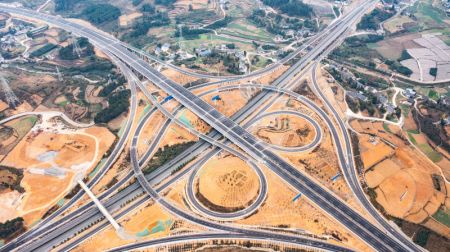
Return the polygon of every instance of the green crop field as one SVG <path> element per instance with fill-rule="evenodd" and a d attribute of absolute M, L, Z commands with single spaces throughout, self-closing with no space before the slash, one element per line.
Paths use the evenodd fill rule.
<path fill-rule="evenodd" d="M 392 133 L 391 129 L 390 129 L 388 124 L 387 123 L 383 123 L 383 127 L 386 132 L 391 133 Z"/>
<path fill-rule="evenodd" d="M 257 40 L 267 42 L 272 42 L 273 40 L 272 39 L 273 35 L 272 35 L 266 31 L 251 24 L 247 22 L 240 20 L 232 23 L 227 26 L 227 30 L 221 31 L 224 33 L 252 40 Z"/>
<path fill-rule="evenodd" d="M 450 228 L 450 209 L 447 209 L 445 212 L 441 207 L 433 216 L 433 218 L 442 223 L 448 227 Z"/>
<path fill-rule="evenodd" d="M 442 154 L 439 153 L 434 150 L 431 146 L 426 143 L 422 143 L 424 144 L 419 144 L 417 145 L 421 151 L 425 153 L 429 159 L 436 163 L 437 162 L 441 161 L 443 157 Z"/>
<path fill-rule="evenodd" d="M 408 132 L 407 133 L 408 137 L 411 142 L 415 145 L 417 144 L 417 142 L 412 133 Z"/>

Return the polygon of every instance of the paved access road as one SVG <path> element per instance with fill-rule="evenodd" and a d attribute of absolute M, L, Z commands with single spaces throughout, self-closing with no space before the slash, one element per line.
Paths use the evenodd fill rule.
<path fill-rule="evenodd" d="M 247 132 L 233 122 L 216 111 L 210 106 L 183 88 L 172 82 L 153 69 L 147 69 L 142 61 L 137 59 L 128 53 L 113 45 L 104 45 L 105 41 L 89 33 L 84 33 L 82 28 L 79 34 L 97 42 L 99 46 L 120 58 L 131 67 L 149 79 L 184 105 L 198 115 L 231 141 L 240 147 L 252 156 L 265 164 L 293 186 L 301 191 L 320 207 L 325 210 L 374 247 L 382 251 L 397 250 L 399 251 L 403 249 L 398 243 L 385 235 L 383 233 L 341 202 L 318 185 L 302 175 L 294 168 L 270 151 L 264 149 L 256 139 Z M 74 28 L 70 26 L 66 28 Z"/>
<path fill-rule="evenodd" d="M 180 86 L 152 68 L 148 68 L 147 64 L 119 45 L 109 44 L 101 38 L 90 32 L 84 32 L 85 28 L 78 30 L 76 26 L 62 20 L 64 26 L 80 35 L 88 38 L 103 49 L 113 54 L 127 64 L 133 69 L 151 81 L 164 91 L 172 96 L 179 102 L 196 114 L 224 136 L 254 158 L 262 162 L 292 186 L 300 191 L 317 205 L 323 209 L 329 214 L 338 220 L 373 247 L 381 251 L 403 251 L 404 249 L 400 243 L 388 236 L 326 190 L 302 174 L 296 169 L 272 152 L 266 149 L 250 134 L 241 127 L 220 113 L 211 106 L 184 88 Z"/>

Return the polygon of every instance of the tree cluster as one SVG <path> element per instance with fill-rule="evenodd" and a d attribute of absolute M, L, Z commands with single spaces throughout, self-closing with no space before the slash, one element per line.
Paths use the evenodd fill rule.
<path fill-rule="evenodd" d="M 121 13 L 120 9 L 110 4 L 95 4 L 88 6 L 82 11 L 81 15 L 87 19 L 89 21 L 95 24 L 101 24 L 109 21 L 113 21 L 117 20 Z"/>
<path fill-rule="evenodd" d="M 363 16 L 360 23 L 358 23 L 357 27 L 358 29 L 367 30 L 378 30 L 379 26 L 380 23 L 388 19 L 394 15 L 395 13 L 391 11 L 381 10 L 383 9 L 376 8 L 370 13 Z"/>
<path fill-rule="evenodd" d="M 109 96 L 108 101 L 109 105 L 108 107 L 97 114 L 94 119 L 95 123 L 106 123 L 110 121 L 118 116 L 122 113 L 128 110 L 130 103 L 129 99 L 131 94 L 130 90 L 122 90 Z"/>
<path fill-rule="evenodd" d="M 271 7 L 276 8 L 280 10 L 284 13 L 291 16 L 311 17 L 314 13 L 312 8 L 308 5 L 304 3 L 300 0 L 263 0 L 263 3 Z"/>
<path fill-rule="evenodd" d="M 144 170 L 144 173 L 148 174 L 149 173 L 153 171 L 184 151 L 195 143 L 195 142 L 191 141 L 190 142 L 180 143 L 172 145 L 166 145 L 162 148 L 159 148 L 152 159 L 149 162 L 147 166 Z"/>
<path fill-rule="evenodd" d="M 84 0 L 55 0 L 54 2 L 55 6 L 55 11 L 57 12 L 72 10 L 76 3 L 83 1 Z"/>
<path fill-rule="evenodd" d="M 76 44 L 77 42 L 78 46 L 82 51 L 82 55 L 79 56 L 83 57 L 88 57 L 94 55 L 95 51 L 94 50 L 94 46 L 90 43 L 89 43 L 88 39 L 83 37 L 84 38 L 81 38 L 77 39 Z M 64 47 L 60 48 L 59 53 L 59 58 L 63 60 L 74 60 L 79 58 L 77 53 L 75 52 L 74 47 L 75 46 L 73 43 Z"/>
<path fill-rule="evenodd" d="M 21 217 L 17 217 L 17 218 L 10 220 L 9 220 L 4 223 L 0 223 L 0 238 L 3 239 L 7 239 L 15 235 L 19 232 L 23 231 L 25 229 L 24 224 L 24 219 Z"/>

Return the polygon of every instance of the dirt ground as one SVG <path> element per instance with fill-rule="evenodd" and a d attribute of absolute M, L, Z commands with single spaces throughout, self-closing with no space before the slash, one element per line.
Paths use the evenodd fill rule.
<path fill-rule="evenodd" d="M 347 109 L 347 105 L 345 101 L 344 89 L 341 86 L 334 82 L 334 80 L 330 74 L 323 68 L 319 68 L 317 75 L 317 82 L 321 90 L 330 102 L 334 108 L 335 108 L 342 118 L 344 118 L 345 112 Z"/>
<path fill-rule="evenodd" d="M 254 134 L 264 141 L 278 146 L 290 147 L 294 147 L 303 146 L 307 144 L 312 142 L 316 134 L 314 133 L 315 129 L 309 122 L 302 118 L 292 115 L 276 115 L 268 117 L 262 118 L 255 126 L 255 130 Z"/>
<path fill-rule="evenodd" d="M 0 195 L 0 222 L 3 223 L 16 217 L 17 217 L 17 213 L 16 208 L 19 207 L 22 202 L 22 196 L 20 192 L 13 190 L 15 191 L 7 190 L 9 191 L 2 192 Z"/>
<path fill-rule="evenodd" d="M 366 170 L 365 177 L 368 186 L 373 189 L 376 194 L 376 200 L 384 209 L 388 214 L 415 223 L 421 223 L 433 215 L 446 200 L 447 189 L 441 177 L 440 182 L 433 182 L 433 176 L 440 177 L 439 169 L 429 160 L 408 143 L 404 137 L 396 126 L 389 126 L 390 134 L 379 122 L 375 123 L 359 121 L 352 121 L 351 126 L 361 133 L 368 133 L 376 135 L 372 137 L 364 134 L 359 136 L 361 155 Z M 379 143 L 385 140 L 383 149 L 378 149 L 368 148 L 373 145 L 374 139 Z M 439 184 L 440 189 L 436 187 L 435 183 Z M 388 148 L 390 151 L 381 151 Z"/>
<path fill-rule="evenodd" d="M 253 225 L 259 225 L 271 227 L 281 227 L 298 228 L 317 235 L 324 236 L 329 236 L 333 234 L 340 238 L 342 241 L 341 245 L 346 245 L 360 251 L 370 251 L 370 249 L 360 241 L 356 239 L 338 223 L 326 216 L 323 212 L 312 205 L 308 199 L 303 196 L 293 202 L 294 197 L 298 194 L 281 181 L 280 178 L 268 170 L 264 169 L 268 182 L 269 189 L 267 198 L 263 206 L 259 209 L 257 213 L 243 220 L 237 221 L 238 224 Z M 330 238 L 329 242 L 338 242 Z"/>
<path fill-rule="evenodd" d="M 163 74 L 168 78 L 181 85 L 185 85 L 191 82 L 198 80 L 198 78 L 182 74 L 175 70 L 168 68 L 160 72 Z"/>
<path fill-rule="evenodd" d="M 251 97 L 252 92 L 248 90 L 242 89 L 244 90 L 236 90 L 217 93 L 219 92 L 216 92 L 205 96 L 202 98 L 221 113 L 228 117 L 232 116 L 235 113 L 246 104 Z M 213 98 L 217 99 L 219 100 L 213 100 Z"/>
<path fill-rule="evenodd" d="M 119 237 L 113 227 L 111 226 L 97 234 L 79 246 L 73 251 L 104 251 L 108 249 L 134 242 L 142 241 L 161 237 L 168 236 L 171 226 L 175 220 L 160 207 L 160 206 L 152 204 L 153 205 L 147 205 L 128 215 L 121 219 L 119 223 L 124 229 L 127 234 L 132 238 L 128 240 L 124 240 Z"/>
<path fill-rule="evenodd" d="M 177 0 L 175 4 L 174 5 L 176 9 L 182 9 L 185 11 L 187 11 L 189 9 L 189 5 L 191 5 L 193 9 L 203 9 L 207 7 L 208 6 L 210 6 L 210 8 L 214 8 L 214 2 L 216 1 L 212 1 L 211 0 L 211 4 L 209 3 L 210 1 L 206 0 L 189 0 L 191 1 L 183 0 Z"/>
<path fill-rule="evenodd" d="M 26 193 L 22 204 L 18 209 L 18 215 L 24 217 L 27 225 L 32 225 L 46 210 L 52 206 L 67 193 L 68 193 L 73 182 L 74 173 L 70 171 L 63 179 L 44 175 L 30 174 L 25 175 L 21 184 L 25 189 Z"/>
<path fill-rule="evenodd" d="M 58 152 L 58 154 L 54 160 L 55 164 L 60 167 L 69 168 L 74 164 L 81 164 L 89 161 L 94 157 L 95 149 L 95 140 L 88 136 L 82 135 L 60 135 L 47 132 L 36 132 L 28 135 L 25 140 L 20 142 L 12 152 L 3 160 L 2 164 L 8 166 L 19 168 L 44 167 L 51 167 L 51 164 L 39 160 L 39 156 L 48 152 L 53 151 Z M 74 146 L 79 146 L 79 148 L 74 148 Z"/>
<path fill-rule="evenodd" d="M 184 109 L 177 115 L 179 120 L 186 126 L 191 129 L 193 128 L 200 132 L 204 134 L 208 133 L 211 129 L 211 128 L 206 122 L 201 119 L 196 115 L 189 110 L 185 109 Z M 175 126 L 178 128 L 183 130 L 187 132 L 187 131 L 183 125 L 183 127 L 179 126 Z"/>
<path fill-rule="evenodd" d="M 392 19 L 387 22 L 383 25 L 385 29 L 386 29 L 391 33 L 393 33 L 401 31 L 404 29 L 403 25 L 414 22 L 414 20 L 407 16 L 399 16 L 399 17 Z"/>
<path fill-rule="evenodd" d="M 7 109 L 8 108 L 9 108 L 8 104 L 4 103 L 6 102 L 0 101 L 0 112 L 1 112 Z"/>
<path fill-rule="evenodd" d="M 140 137 L 138 141 L 138 153 L 141 155 L 146 151 L 153 138 L 156 134 L 157 130 L 161 127 L 165 119 L 161 112 L 157 112 L 153 115 L 152 115 L 148 122 L 144 127 L 141 133 Z"/>
<path fill-rule="evenodd" d="M 25 169 L 21 186 L 24 187 L 26 192 L 22 195 L 21 204 L 16 207 L 16 216 L 24 216 L 27 225 L 30 225 L 40 218 L 45 211 L 61 199 L 70 189 L 74 182 L 73 180 L 75 173 L 79 172 L 86 174 L 97 164 L 103 155 L 110 147 L 114 140 L 114 136 L 106 128 L 92 127 L 91 128 L 75 131 L 70 134 L 58 133 L 52 131 L 32 130 L 20 141 L 1 163 L 3 165 L 12 167 Z M 67 173 L 61 176 L 45 175 L 35 170 L 43 172 L 51 168 Z"/>
<path fill-rule="evenodd" d="M 266 176 L 268 183 L 268 197 L 258 211 L 254 214 L 242 220 L 235 221 L 237 224 L 250 225 L 256 225 L 277 228 L 297 228 L 306 232 L 328 237 L 330 242 L 339 242 L 330 236 L 335 235 L 341 239 L 344 246 L 347 245 L 358 251 L 372 251 L 357 239 L 351 237 L 351 235 L 337 223 L 333 221 L 316 208 L 303 196 L 293 202 L 294 197 L 298 194 L 289 187 L 277 176 L 265 167 L 260 167 Z M 170 188 L 168 193 L 164 193 L 167 199 L 176 204 L 182 209 L 190 211 L 185 202 L 185 192 L 186 180 L 183 179 Z"/>
<path fill-rule="evenodd" d="M 361 152 L 361 156 L 364 166 L 366 170 L 381 161 L 390 156 L 394 153 L 394 149 L 390 146 L 382 141 L 381 139 L 365 135 L 361 136 L 362 140 L 360 144 Z"/>
<path fill-rule="evenodd" d="M 135 19 L 141 17 L 142 15 L 142 13 L 136 12 L 125 15 L 121 15 L 119 18 L 119 25 L 123 27 L 126 26 L 131 25 Z"/>
<path fill-rule="evenodd" d="M 405 35 L 396 37 L 378 42 L 377 45 L 376 49 L 383 57 L 394 60 L 398 59 L 401 55 L 401 54 L 404 49 L 408 49 L 416 47 L 420 47 L 413 41 L 412 40 L 420 37 L 422 35 L 418 34 L 407 34 L 409 35 Z"/>
<path fill-rule="evenodd" d="M 284 66 L 281 66 L 274 72 L 273 73 L 264 75 L 256 80 L 256 83 L 263 84 L 270 84 L 285 72 L 285 71 L 290 67 L 282 65 Z"/>
<path fill-rule="evenodd" d="M 225 157 L 217 157 L 207 162 L 200 171 L 197 181 L 198 185 L 198 192 L 204 196 L 207 200 L 216 205 L 223 207 L 235 207 L 239 208 L 248 206 L 257 196 L 259 189 L 259 180 L 256 174 L 248 164 L 239 158 L 232 156 L 227 156 Z"/>

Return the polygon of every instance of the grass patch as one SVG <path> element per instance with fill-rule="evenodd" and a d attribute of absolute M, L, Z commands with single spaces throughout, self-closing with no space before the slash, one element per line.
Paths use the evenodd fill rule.
<path fill-rule="evenodd" d="M 412 133 L 408 132 L 407 133 L 408 137 L 411 142 L 415 145 L 417 145 L 417 142 Z"/>
<path fill-rule="evenodd" d="M 64 101 L 63 101 L 59 103 L 56 104 L 61 107 L 65 107 L 69 102 L 68 100 Z"/>
<path fill-rule="evenodd" d="M 400 107 L 402 111 L 402 113 L 404 117 L 408 117 L 410 109 L 410 107 L 408 105 L 402 104 L 401 103 Z"/>
<path fill-rule="evenodd" d="M 437 91 L 431 89 L 430 91 L 429 89 L 428 96 L 429 98 L 435 100 L 436 102 L 439 98 L 439 96 L 438 92 L 435 92 Z"/>
<path fill-rule="evenodd" d="M 419 130 L 417 129 L 413 130 L 407 130 L 408 133 L 415 134 L 420 134 Z"/>
<path fill-rule="evenodd" d="M 391 129 L 390 129 L 388 124 L 387 123 L 383 123 L 383 127 L 386 132 L 391 133 L 392 133 Z"/>
<path fill-rule="evenodd" d="M 377 49 L 380 47 L 377 43 L 367 43 L 367 47 L 370 49 L 376 50 Z"/>
<path fill-rule="evenodd" d="M 439 152 L 435 151 L 429 144 L 425 143 L 423 144 L 419 144 L 418 146 L 420 150 L 426 154 L 429 159 L 436 163 L 437 162 L 441 161 L 443 157 L 442 156 Z"/>
<path fill-rule="evenodd" d="M 230 30 L 228 32 L 226 31 L 221 31 L 224 33 L 241 37 L 248 39 L 256 40 L 260 40 L 268 42 L 272 42 L 271 36 L 268 32 L 248 23 L 233 22 L 226 27 Z"/>
<path fill-rule="evenodd" d="M 147 174 L 152 172 L 159 167 L 163 165 L 167 162 L 173 159 L 173 158 L 181 153 L 191 146 L 195 143 L 194 141 L 190 141 L 190 142 L 181 143 L 172 145 L 166 145 L 163 147 L 158 149 L 158 151 L 154 154 L 152 159 L 149 161 L 147 165 L 143 170 L 144 173 Z"/>
<path fill-rule="evenodd" d="M 450 228 L 450 209 L 447 209 L 447 211 L 444 211 L 442 208 L 438 210 L 432 217 L 441 223 L 445 225 Z"/>
<path fill-rule="evenodd" d="M 35 124 L 37 121 L 38 117 L 36 116 L 27 116 L 27 117 L 20 119 L 10 126 L 16 130 L 19 136 L 19 138 L 21 138 L 26 135 Z"/>
<path fill-rule="evenodd" d="M 442 20 L 446 19 L 446 16 L 444 12 L 434 7 L 433 8 L 432 1 L 427 1 L 427 3 L 424 3 L 419 1 L 418 12 L 423 15 L 428 17 L 435 21 L 436 23 L 441 24 L 445 21 Z"/>
<path fill-rule="evenodd" d="M 183 40 L 182 43 L 183 47 L 192 52 L 194 48 L 199 48 L 203 46 L 207 46 L 210 47 L 226 43 L 235 43 L 240 49 L 247 50 L 251 50 L 253 45 L 249 42 L 245 42 L 235 39 L 230 38 L 226 38 L 219 36 L 214 35 L 216 34 L 200 34 L 198 39 L 188 40 Z"/>

